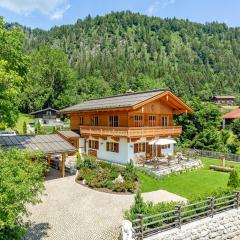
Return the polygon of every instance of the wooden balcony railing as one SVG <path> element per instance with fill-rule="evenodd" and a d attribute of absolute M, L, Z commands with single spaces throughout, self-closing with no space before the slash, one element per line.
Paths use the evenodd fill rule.
<path fill-rule="evenodd" d="M 162 136 L 177 136 L 181 135 L 182 131 L 182 127 L 180 126 L 167 126 L 147 127 L 116 127 L 96 126 L 80 126 L 80 134 L 83 135 L 93 135 L 104 136 L 125 137 L 131 138 L 138 137 L 143 137 Z"/>

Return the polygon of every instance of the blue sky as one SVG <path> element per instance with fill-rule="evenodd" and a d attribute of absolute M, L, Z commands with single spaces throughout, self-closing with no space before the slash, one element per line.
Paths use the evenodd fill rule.
<path fill-rule="evenodd" d="M 112 11 L 130 10 L 134 12 L 139 12 L 151 16 L 168 17 L 187 18 L 192 21 L 204 23 L 214 21 L 223 22 L 233 27 L 240 26 L 240 0 L 0 0 L 0 15 L 4 17 L 5 21 L 10 22 L 16 22 L 33 28 L 37 27 L 45 29 L 48 29 L 56 25 L 68 24 L 75 23 L 78 18 L 84 18 L 89 14 L 93 16 L 99 15 L 103 15 Z"/>

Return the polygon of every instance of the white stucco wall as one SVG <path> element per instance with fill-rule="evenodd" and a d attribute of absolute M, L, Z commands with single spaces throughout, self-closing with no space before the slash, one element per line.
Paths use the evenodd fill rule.
<path fill-rule="evenodd" d="M 161 153 L 164 155 L 173 154 L 174 150 L 174 144 L 170 144 L 170 148 L 162 149 L 161 148 Z"/>
<path fill-rule="evenodd" d="M 145 152 L 135 153 L 134 152 L 134 143 L 146 142 L 146 137 L 141 137 L 138 141 L 134 142 L 129 142 L 128 143 L 127 138 L 120 138 L 118 143 L 119 143 L 119 153 L 107 151 L 106 148 L 106 143 L 109 142 L 116 142 L 110 137 L 107 138 L 107 140 L 101 139 L 102 138 L 96 139 L 91 137 L 87 139 L 86 148 L 86 152 L 87 154 L 89 149 L 88 140 L 95 140 L 99 141 L 99 149 L 95 151 L 97 151 L 97 158 L 103 160 L 109 161 L 122 164 L 126 164 L 132 160 L 133 160 L 134 163 L 138 156 L 145 156 Z M 162 149 L 162 153 L 166 155 L 169 153 L 173 153 L 174 149 L 174 145 L 172 144 L 171 143 L 170 148 L 164 149 Z M 80 145 L 79 152 L 81 153 L 85 153 L 85 151 L 84 138 L 80 138 Z"/>
<path fill-rule="evenodd" d="M 85 142 L 84 138 L 80 138 L 79 141 L 79 153 L 82 154 L 86 154 L 85 149 Z"/>
<path fill-rule="evenodd" d="M 116 142 L 109 137 L 108 138 L 107 140 L 100 139 L 99 142 L 99 150 L 97 151 L 97 155 L 99 159 L 105 160 L 109 161 L 123 164 L 127 164 L 129 160 L 128 156 L 128 152 L 129 144 L 127 141 L 127 138 L 120 138 L 119 142 L 119 151 L 118 153 L 114 152 L 106 151 L 106 142 Z"/>

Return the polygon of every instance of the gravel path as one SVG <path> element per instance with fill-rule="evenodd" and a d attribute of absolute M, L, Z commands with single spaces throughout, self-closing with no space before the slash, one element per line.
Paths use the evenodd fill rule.
<path fill-rule="evenodd" d="M 124 210 L 129 208 L 134 199 L 134 195 L 121 195 L 105 193 L 96 191 L 80 185 L 75 182 L 75 176 L 70 176 L 63 178 L 59 178 L 46 181 L 45 185 L 47 194 L 42 196 L 42 203 L 29 207 L 30 212 L 32 212 L 30 219 L 33 224 L 26 238 L 28 240 L 48 239 L 49 240 L 59 240 L 63 239 L 72 240 L 78 239 L 85 240 L 112 240 L 117 239 L 120 225 L 123 219 L 123 214 Z M 174 194 L 161 190 L 155 192 L 143 194 L 143 197 L 147 200 L 161 201 L 168 200 L 185 200 Z"/>

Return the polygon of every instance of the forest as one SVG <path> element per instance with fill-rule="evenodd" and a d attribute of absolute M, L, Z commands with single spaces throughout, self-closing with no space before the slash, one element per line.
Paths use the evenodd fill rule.
<path fill-rule="evenodd" d="M 102 16 L 91 17 L 87 16 L 84 20 L 79 19 L 75 24 L 54 27 L 47 31 L 39 29 L 31 29 L 16 23 L 4 23 L 3 18 L 0 22 L 0 93 L 1 97 L 0 106 L 0 127 L 14 127 L 19 111 L 25 113 L 51 106 L 58 109 L 95 97 L 123 93 L 130 89 L 136 91 L 167 87 L 190 104 L 196 113 L 188 117 L 181 116 L 176 119 L 176 123 L 185 126 L 184 134 L 179 140 L 191 147 L 207 148 L 235 152 L 240 151 L 240 144 L 236 139 L 239 132 L 239 123 L 235 127 L 235 135 L 220 131 L 221 121 L 221 114 L 218 109 L 206 102 L 217 94 L 230 94 L 236 96 L 238 103 L 240 99 L 240 28 L 231 28 L 226 25 L 215 22 L 202 24 L 174 18 L 170 19 L 162 19 L 158 17 L 151 17 L 127 11 L 125 12 L 115 12 Z"/>
<path fill-rule="evenodd" d="M 27 111 L 39 109 L 43 106 L 52 105 L 58 108 L 93 97 L 112 94 L 123 93 L 130 88 L 134 91 L 164 87 L 168 87 L 179 96 L 188 99 L 192 96 L 198 96 L 203 100 L 207 100 L 217 94 L 232 94 L 239 97 L 240 85 L 240 28 L 229 28 L 226 24 L 212 23 L 201 24 L 191 22 L 187 20 L 171 19 L 162 19 L 158 17 L 151 17 L 129 12 L 118 12 L 96 17 L 87 16 L 84 20 L 78 20 L 74 25 L 65 25 L 53 28 L 48 31 L 37 29 L 24 28 L 25 38 L 25 52 L 31 57 L 30 66 L 29 81 L 39 88 L 27 89 L 27 96 L 35 96 L 22 108 Z M 52 77 L 45 77 L 46 71 L 51 73 Z M 34 77 L 31 73 L 31 67 L 34 67 Z M 41 98 L 42 94 L 46 96 L 44 102 Z M 44 68 L 49 63 L 49 69 Z M 44 84 L 39 85 L 39 81 Z"/>

